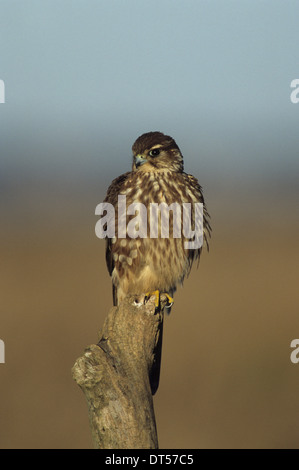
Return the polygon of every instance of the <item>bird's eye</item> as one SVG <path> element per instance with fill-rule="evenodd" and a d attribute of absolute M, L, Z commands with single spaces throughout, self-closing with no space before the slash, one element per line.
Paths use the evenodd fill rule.
<path fill-rule="evenodd" d="M 149 152 L 149 154 L 150 156 L 155 157 L 159 155 L 160 153 L 160 149 L 156 148 L 152 150 Z"/>

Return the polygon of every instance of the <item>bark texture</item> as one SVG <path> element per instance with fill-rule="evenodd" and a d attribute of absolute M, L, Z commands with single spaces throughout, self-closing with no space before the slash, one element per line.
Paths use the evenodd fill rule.
<path fill-rule="evenodd" d="M 143 296 L 129 296 L 117 307 L 113 307 L 110 311 L 99 334 L 99 343 L 88 346 L 83 355 L 76 362 L 72 370 L 73 377 L 84 393 L 87 401 L 90 424 L 94 447 L 104 449 L 158 449 L 158 442 L 152 395 L 158 387 L 157 379 L 160 368 L 163 321 L 163 308 L 168 300 L 162 296 L 159 308 L 155 308 L 155 296 L 151 297 L 145 304 Z"/>

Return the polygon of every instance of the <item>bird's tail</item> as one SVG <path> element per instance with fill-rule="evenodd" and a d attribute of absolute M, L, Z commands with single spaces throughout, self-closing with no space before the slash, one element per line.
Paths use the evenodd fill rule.
<path fill-rule="evenodd" d="M 160 325 L 160 329 L 157 344 L 154 350 L 154 357 L 152 367 L 149 373 L 150 384 L 151 388 L 152 395 L 154 395 L 158 389 L 160 377 L 161 363 L 162 350 L 163 328 L 163 326 L 164 320 L 162 316 L 162 321 Z"/>

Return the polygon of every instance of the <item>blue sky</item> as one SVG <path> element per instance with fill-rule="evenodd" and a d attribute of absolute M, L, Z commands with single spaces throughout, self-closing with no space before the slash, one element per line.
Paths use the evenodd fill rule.
<path fill-rule="evenodd" d="M 175 138 L 185 157 L 185 169 L 210 180 L 245 178 L 293 178 L 299 169 L 299 106 L 290 102 L 290 82 L 299 76 L 299 1 L 168 0 L 42 0 L 0 0 L 0 79 L 4 80 L 6 89 L 6 103 L 0 105 L 0 169 L 2 178 L 26 178 L 29 174 L 62 179 L 68 175 L 83 179 L 93 176 L 107 181 L 129 168 L 131 163 L 131 145 L 142 132 L 157 130 L 170 134 Z"/>

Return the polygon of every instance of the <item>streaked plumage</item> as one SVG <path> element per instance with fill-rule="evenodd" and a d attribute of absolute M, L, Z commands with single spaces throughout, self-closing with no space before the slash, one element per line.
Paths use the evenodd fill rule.
<path fill-rule="evenodd" d="M 174 139 L 159 132 L 150 132 L 140 136 L 133 145 L 133 162 L 132 171 L 125 173 L 114 180 L 109 187 L 105 201 L 111 203 L 115 208 L 117 218 L 118 214 L 117 207 L 118 195 L 126 195 L 127 208 L 132 202 L 141 202 L 148 208 L 150 203 L 158 203 L 165 202 L 169 205 L 176 201 L 181 204 L 185 202 L 190 203 L 200 202 L 204 204 L 204 237 L 207 244 L 211 229 L 201 187 L 196 178 L 183 171 L 183 157 Z M 168 293 L 171 297 L 178 286 L 190 272 L 194 260 L 199 259 L 202 249 L 188 250 L 184 248 L 185 237 L 173 239 L 171 226 L 169 238 L 139 238 L 133 239 L 128 237 L 124 239 L 117 237 L 117 229 L 115 239 L 107 239 L 106 254 L 106 260 L 109 273 L 112 277 L 114 305 L 118 305 L 127 294 L 140 294 L 157 290 Z M 133 217 L 128 215 L 127 223 Z"/>

